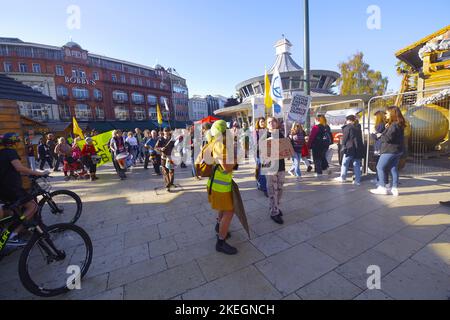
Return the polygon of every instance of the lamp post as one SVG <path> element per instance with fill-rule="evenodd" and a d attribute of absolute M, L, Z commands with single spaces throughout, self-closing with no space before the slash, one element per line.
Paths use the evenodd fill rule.
<path fill-rule="evenodd" d="M 304 85 L 304 89 L 305 95 L 309 96 L 311 95 L 310 84 L 310 50 L 309 27 L 309 0 L 304 0 L 304 81 L 305 81 Z M 311 114 L 309 109 L 308 111 L 306 121 L 306 128 L 309 133 L 310 129 L 310 125 L 311 123 L 310 118 Z"/>

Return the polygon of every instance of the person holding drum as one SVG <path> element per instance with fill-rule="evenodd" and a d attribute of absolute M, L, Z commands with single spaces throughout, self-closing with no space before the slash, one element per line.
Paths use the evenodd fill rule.
<path fill-rule="evenodd" d="M 89 170 L 90 176 L 90 180 L 93 181 L 100 179 L 96 176 L 98 158 L 96 150 L 91 137 L 87 137 L 85 140 L 86 142 L 81 151 L 82 159 L 83 163 Z"/>
<path fill-rule="evenodd" d="M 163 132 L 163 137 L 159 139 L 155 146 L 155 150 L 159 151 L 161 153 L 162 163 L 162 168 L 167 190 L 169 193 L 171 187 L 174 186 L 174 176 L 175 172 L 174 167 L 174 163 L 172 159 L 172 152 L 175 146 L 175 142 L 172 138 L 171 130 L 169 128 L 165 128 Z"/>
<path fill-rule="evenodd" d="M 127 178 L 125 173 L 126 171 L 126 160 L 129 156 L 126 148 L 125 141 L 122 135 L 122 130 L 114 130 L 112 139 L 110 141 L 110 148 L 112 155 L 113 161 L 116 171 L 122 181 Z"/>

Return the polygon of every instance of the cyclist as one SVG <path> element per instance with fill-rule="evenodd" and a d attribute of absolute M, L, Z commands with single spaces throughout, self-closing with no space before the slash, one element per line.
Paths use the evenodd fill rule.
<path fill-rule="evenodd" d="M 15 133 L 7 133 L 0 136 L 0 201 L 8 203 L 15 203 L 19 200 L 22 206 L 27 220 L 32 219 L 37 210 L 38 207 L 32 196 L 26 192 L 22 185 L 21 175 L 48 176 L 48 172 L 42 172 L 34 171 L 28 168 L 21 163 L 19 155 L 15 149 L 20 140 L 19 135 Z M 18 238 L 18 233 L 24 228 L 20 227 L 12 233 L 8 244 L 13 246 L 15 245 L 19 246 L 27 243 Z M 0 205 L 0 218 L 4 217 L 3 210 Z"/>

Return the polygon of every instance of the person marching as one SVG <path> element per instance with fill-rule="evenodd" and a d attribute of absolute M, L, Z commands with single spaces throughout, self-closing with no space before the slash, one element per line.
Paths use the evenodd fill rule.
<path fill-rule="evenodd" d="M 292 143 L 295 154 L 294 153 L 293 164 L 289 172 L 292 176 L 296 176 L 297 178 L 301 178 L 302 174 L 301 175 L 300 164 L 301 162 L 308 163 L 308 159 L 304 160 L 302 155 L 304 146 L 306 142 L 305 137 L 306 139 L 306 133 L 303 128 L 302 125 L 298 123 L 294 123 L 291 130 L 289 137 Z M 307 170 L 311 171 L 312 167 L 309 165 Z"/>
<path fill-rule="evenodd" d="M 256 172 L 255 177 L 257 181 L 257 188 L 264 193 L 266 197 L 268 197 L 267 188 L 267 184 L 266 177 L 261 174 L 261 164 L 262 166 L 260 155 L 260 150 L 259 145 L 260 139 L 266 131 L 266 125 L 265 118 L 258 118 L 255 125 L 255 130 L 253 136 L 253 140 L 255 144 L 256 148 Z"/>
<path fill-rule="evenodd" d="M 127 178 L 125 169 L 122 169 L 119 164 L 117 160 L 117 157 L 121 154 L 126 152 L 125 139 L 124 139 L 121 131 L 119 130 L 114 130 L 112 133 L 112 137 L 110 141 L 110 150 L 112 155 L 113 163 L 117 173 L 119 176 L 121 180 L 125 180 Z"/>
<path fill-rule="evenodd" d="M 347 174 L 349 169 L 350 163 L 353 163 L 353 168 L 355 175 L 355 180 L 353 184 L 359 186 L 361 185 L 361 172 L 362 160 L 365 154 L 365 149 L 362 137 L 362 131 L 360 125 L 357 124 L 357 118 L 353 115 L 351 115 L 346 118 L 347 124 L 342 128 L 343 132 L 343 138 L 342 143 L 344 156 L 342 161 L 341 176 L 335 179 L 336 182 L 345 183 L 347 179 Z"/>
<path fill-rule="evenodd" d="M 270 170 L 266 176 L 267 182 L 267 189 L 269 197 L 269 202 L 271 218 L 275 223 L 280 224 L 285 224 L 282 218 L 283 214 L 280 209 L 280 205 L 285 179 L 286 172 L 285 171 L 285 159 L 279 159 L 278 167 L 276 172 L 270 172 Z M 269 117 L 267 120 L 267 127 L 268 131 L 265 138 L 269 139 L 274 137 L 277 132 L 279 133 L 279 139 L 285 138 L 280 130 L 279 132 L 279 123 L 277 119 L 273 117 Z M 267 163 L 262 166 L 265 167 L 271 167 Z"/>
<path fill-rule="evenodd" d="M 227 157 L 226 138 L 227 125 L 225 121 L 219 120 L 214 123 L 211 129 L 211 134 L 214 139 L 210 142 L 214 164 L 214 170 L 207 184 L 208 200 L 212 209 L 218 211 L 217 224 L 215 228 L 217 235 L 216 251 L 229 255 L 234 255 L 238 253 L 237 249 L 229 245 L 226 241 L 230 236 L 229 230 L 234 214 L 234 209 L 232 189 L 233 169 L 235 166 L 234 159 L 229 162 Z"/>
<path fill-rule="evenodd" d="M 161 175 L 161 155 L 157 150 L 156 152 L 155 147 L 160 138 L 159 139 L 157 131 L 153 130 L 150 134 L 150 136 L 147 140 L 144 146 L 150 156 L 145 158 L 144 169 L 148 169 L 148 165 L 149 159 L 151 160 L 154 168 L 155 174 L 159 176 Z"/>
<path fill-rule="evenodd" d="M 170 188 L 174 186 L 174 180 L 175 176 L 174 163 L 172 160 L 172 152 L 175 146 L 175 142 L 172 138 L 171 131 L 169 128 L 165 128 L 163 132 L 163 138 L 159 139 L 155 146 L 155 150 L 161 152 L 162 166 L 163 173 L 167 191 L 170 192 Z"/>
<path fill-rule="evenodd" d="M 89 170 L 90 176 L 90 180 L 93 181 L 100 179 L 96 176 L 97 166 L 93 161 L 93 157 L 97 155 L 97 153 L 91 137 L 87 137 L 85 140 L 86 144 L 84 145 L 82 150 L 81 152 L 83 163 Z"/>
<path fill-rule="evenodd" d="M 387 109 L 385 116 L 387 121 L 386 128 L 382 133 L 378 133 L 377 136 L 382 141 L 381 150 L 381 155 L 377 167 L 377 173 L 379 178 L 378 187 L 377 189 L 370 190 L 371 193 L 379 195 L 388 195 L 390 191 L 385 187 L 386 171 L 392 173 L 392 188 L 390 192 L 393 196 L 399 196 L 398 183 L 399 185 L 399 177 L 398 168 L 400 159 L 404 152 L 404 131 L 406 127 L 406 122 L 400 109 L 396 106 L 392 106 Z"/>
<path fill-rule="evenodd" d="M 323 170 L 328 170 L 329 166 L 326 155 L 332 142 L 331 130 L 327 123 L 326 119 L 323 115 L 316 116 L 315 126 L 312 128 L 308 143 L 308 148 L 312 150 L 315 167 L 316 177 L 321 177 L 323 173 Z"/>

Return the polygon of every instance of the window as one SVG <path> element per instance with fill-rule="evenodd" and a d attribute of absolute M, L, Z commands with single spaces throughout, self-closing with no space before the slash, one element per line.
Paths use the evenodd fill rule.
<path fill-rule="evenodd" d="M 136 83 L 136 81 L 134 77 L 131 77 L 130 79 L 130 83 L 133 85 L 137 84 Z"/>
<path fill-rule="evenodd" d="M 126 76 L 122 74 L 120 77 L 121 83 L 126 84 Z"/>
<path fill-rule="evenodd" d="M 134 110 L 134 119 L 140 121 L 141 121 L 146 119 L 145 109 L 142 107 L 135 107 Z"/>
<path fill-rule="evenodd" d="M 33 63 L 32 65 L 33 73 L 41 73 L 41 65 L 37 63 Z"/>
<path fill-rule="evenodd" d="M 164 109 L 165 109 L 166 103 L 167 101 L 167 105 L 169 105 L 169 101 L 167 97 L 162 96 L 160 99 L 160 106 Z"/>
<path fill-rule="evenodd" d="M 96 81 L 100 80 L 99 73 L 97 72 L 93 72 L 93 79 Z"/>
<path fill-rule="evenodd" d="M 4 62 L 4 72 L 13 72 L 13 67 L 12 63 L 8 62 Z"/>
<path fill-rule="evenodd" d="M 95 111 L 96 119 L 100 120 L 104 120 L 105 118 L 105 114 L 103 108 L 99 106 L 98 105 L 95 109 Z"/>
<path fill-rule="evenodd" d="M 28 65 L 25 63 L 19 63 L 19 72 L 24 73 L 28 73 Z"/>
<path fill-rule="evenodd" d="M 143 86 L 143 81 L 140 77 L 138 80 L 138 84 L 141 86 Z"/>
<path fill-rule="evenodd" d="M 94 89 L 94 96 L 95 100 L 100 101 L 104 100 L 103 99 L 102 91 L 98 89 Z"/>
<path fill-rule="evenodd" d="M 77 78 L 78 77 L 78 73 L 77 69 L 74 69 L 73 67 L 72 72 L 72 76 L 73 78 Z"/>
<path fill-rule="evenodd" d="M 86 79 L 86 75 L 85 71 L 81 70 L 79 70 L 80 77 L 84 79 Z"/>
<path fill-rule="evenodd" d="M 56 68 L 56 75 L 59 76 L 63 76 L 65 75 L 63 66 L 59 65 L 57 65 Z"/>
<path fill-rule="evenodd" d="M 70 109 L 71 108 L 67 105 L 61 105 L 59 106 L 59 110 L 60 118 L 63 120 L 67 120 L 71 118 Z"/>
<path fill-rule="evenodd" d="M 122 106 L 116 106 L 114 110 L 115 112 L 115 118 L 118 120 L 125 121 L 129 119 L 129 112 L 127 108 L 128 107 Z"/>
<path fill-rule="evenodd" d="M 24 103 L 19 105 L 21 115 L 31 118 L 34 120 L 40 121 L 44 121 L 53 120 L 53 116 L 51 113 L 51 109 L 49 106 L 42 104 L 36 104 Z"/>
<path fill-rule="evenodd" d="M 143 104 L 145 103 L 145 99 L 143 94 L 138 93 L 134 92 L 136 93 L 132 93 L 132 100 L 134 104 Z"/>
<path fill-rule="evenodd" d="M 111 77 L 113 82 L 117 82 L 117 78 L 116 74 L 112 74 Z"/>
<path fill-rule="evenodd" d="M 85 100 L 89 99 L 89 90 L 84 88 L 73 88 L 72 91 L 74 98 L 78 100 Z"/>
<path fill-rule="evenodd" d="M 147 87 L 151 87 L 152 85 L 151 81 L 150 80 L 146 80 L 146 83 Z"/>
<path fill-rule="evenodd" d="M 153 120 L 157 119 L 157 113 L 156 108 L 149 108 L 149 118 Z"/>
<path fill-rule="evenodd" d="M 57 86 L 57 96 L 60 97 L 68 97 L 69 93 L 67 87 L 63 86 L 59 85 L 61 86 Z"/>
<path fill-rule="evenodd" d="M 75 115 L 78 120 L 89 120 L 92 118 L 92 114 L 91 110 L 89 106 L 85 104 L 77 104 L 75 107 Z"/>
<path fill-rule="evenodd" d="M 148 95 L 147 98 L 148 104 L 152 106 L 155 106 L 156 108 L 157 102 L 158 100 L 156 96 L 152 95 Z"/>
<path fill-rule="evenodd" d="M 113 91 L 113 100 L 116 102 L 125 103 L 123 102 L 128 102 L 128 94 L 126 92 L 115 90 L 117 91 Z"/>

